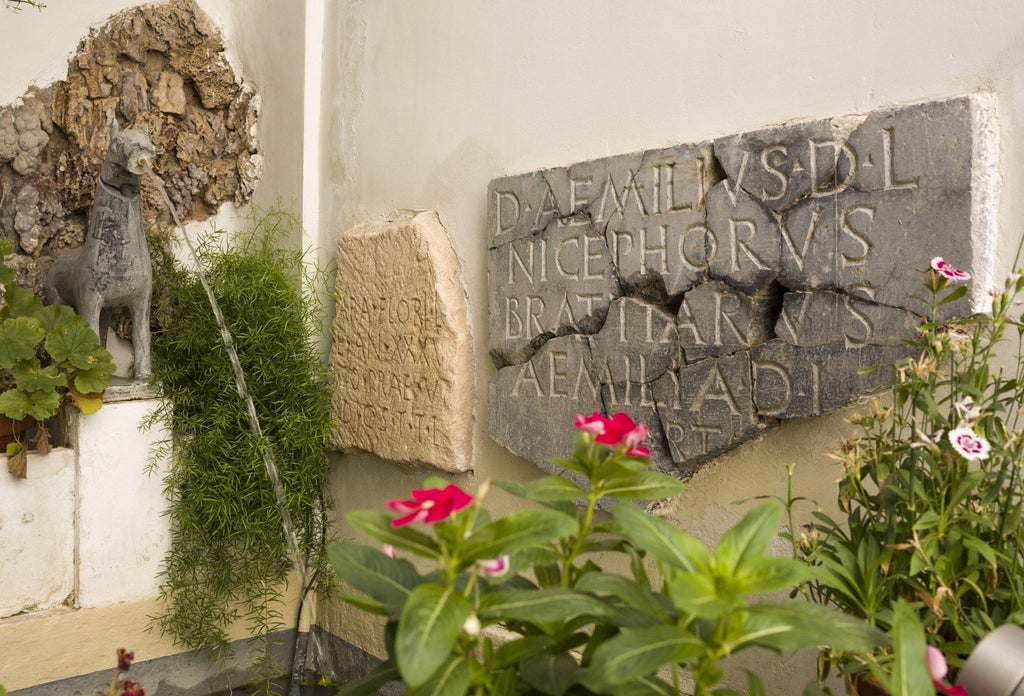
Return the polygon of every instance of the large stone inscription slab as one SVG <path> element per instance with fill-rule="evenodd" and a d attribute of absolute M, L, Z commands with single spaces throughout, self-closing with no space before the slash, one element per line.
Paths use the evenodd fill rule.
<path fill-rule="evenodd" d="M 362 224 L 342 233 L 337 248 L 336 304 L 330 362 L 333 392 L 333 444 L 339 448 L 359 448 L 394 461 L 425 464 L 449 471 L 465 471 L 471 464 L 473 356 L 460 265 L 446 233 L 435 213 L 421 213 L 389 222 Z"/>
<path fill-rule="evenodd" d="M 992 278 L 997 145 L 988 98 L 971 96 L 778 127 L 493 180 L 488 189 L 489 350 L 498 370 L 490 386 L 490 434 L 499 443 L 551 471 L 548 461 L 569 447 L 572 413 L 625 411 L 651 425 L 653 456 L 661 468 L 688 475 L 703 461 L 757 435 L 781 419 L 813 416 L 849 403 L 886 383 L 888 371 L 859 372 L 862 368 L 889 363 L 909 351 L 897 338 L 913 336 L 924 314 L 922 272 L 937 255 L 974 275 L 969 296 L 942 308 L 947 318 L 985 310 Z"/>

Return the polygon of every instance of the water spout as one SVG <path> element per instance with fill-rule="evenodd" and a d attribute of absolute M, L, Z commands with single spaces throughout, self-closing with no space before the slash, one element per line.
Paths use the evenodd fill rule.
<path fill-rule="evenodd" d="M 264 462 L 268 477 L 272 483 L 275 499 L 280 509 L 284 534 L 294 566 L 299 573 L 304 587 L 306 582 L 307 566 L 303 561 L 294 527 L 270 442 L 263 432 L 259 421 L 254 402 L 247 388 L 246 379 L 232 336 L 227 326 L 218 301 L 208 280 L 196 249 L 188 235 L 167 193 L 163 180 L 154 172 L 148 171 L 154 182 L 177 227 L 181 232 L 192 260 L 195 265 L 197 274 L 209 302 L 224 345 L 228 353 L 233 370 L 236 390 L 246 407 L 250 430 L 260 443 Z"/>

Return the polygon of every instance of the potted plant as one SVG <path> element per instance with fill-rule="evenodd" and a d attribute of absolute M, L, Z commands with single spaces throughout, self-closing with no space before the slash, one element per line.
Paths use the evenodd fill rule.
<path fill-rule="evenodd" d="M 0 264 L 0 286 L 4 303 L 0 309 L 0 415 L 13 421 L 33 420 L 39 423 L 36 443 L 39 450 L 45 452 L 50 449 L 48 432 L 43 421 L 56 415 L 63 404 L 70 403 L 86 414 L 95 412 L 102 404 L 102 394 L 108 385 L 115 368 L 111 355 L 101 345 L 98 337 L 85 320 L 70 307 L 61 305 L 45 306 L 32 291 L 17 284 L 13 269 Z M 24 476 L 24 447 L 21 434 L 15 433 L 7 449 L 10 467 L 16 475 Z M 0 240 L 0 258 L 13 253 L 13 246 L 9 240 Z"/>
<path fill-rule="evenodd" d="M 928 641 L 956 671 L 981 639 L 1002 623 L 1024 623 L 1024 544 L 1019 523 L 1024 505 L 1022 407 L 1024 400 L 1024 324 L 1020 322 L 1018 297 L 1024 287 L 1024 276 L 1014 272 L 993 295 L 991 314 L 949 321 L 938 320 L 938 309 L 966 294 L 969 275 L 936 257 L 925 272 L 928 314 L 913 345 L 918 355 L 895 363 L 890 397 L 854 420 L 860 433 L 843 442 L 834 456 L 844 467 L 838 488 L 838 517 L 818 511 L 805 530 L 789 528 L 794 551 L 814 572 L 802 591 L 813 601 L 838 608 L 890 633 L 894 626 L 894 607 L 903 602 L 915 609 Z M 869 657 L 830 651 L 823 661 L 825 668 L 839 663 L 856 690 L 856 673 L 874 664 L 873 673 L 893 674 L 892 655 L 884 651 Z M 1017 345 L 1016 359 L 1003 363 L 998 357 L 1000 343 L 1009 339 Z M 800 499 L 789 495 L 790 509 Z"/>
<path fill-rule="evenodd" d="M 363 679 L 344 688 L 342 695 L 371 694 L 392 679 L 404 682 L 410 694 L 552 694 L 678 694 L 684 680 L 691 677 L 695 696 L 739 693 L 721 686 L 720 658 L 755 646 L 783 652 L 823 644 L 850 651 L 869 651 L 885 638 L 866 623 L 820 605 L 801 601 L 755 601 L 752 596 L 789 588 L 807 577 L 808 568 L 794 559 L 772 556 L 769 551 L 783 507 L 769 502 L 752 509 L 710 549 L 628 499 L 654 500 L 668 498 L 683 489 L 679 480 L 653 471 L 643 441 L 647 431 L 621 412 L 609 418 L 596 414 L 577 417 L 574 455 L 557 463 L 586 477 L 586 488 L 552 475 L 528 483 L 498 482 L 502 489 L 541 506 L 492 519 L 483 505 L 489 487 L 485 482 L 474 496 L 442 480 L 431 480 L 408 499 L 386 503 L 398 516 L 370 510 L 348 514 L 351 524 L 382 547 L 344 541 L 328 549 L 338 576 L 368 596 L 348 598 L 358 607 L 386 618 L 387 661 Z M 598 499 L 619 499 L 608 522 L 597 522 L 594 513 Z M 625 576 L 602 569 L 603 561 L 623 561 Z M 749 693 L 764 693 L 759 677 L 749 674 Z M 411 556 L 427 562 L 414 566 Z"/>

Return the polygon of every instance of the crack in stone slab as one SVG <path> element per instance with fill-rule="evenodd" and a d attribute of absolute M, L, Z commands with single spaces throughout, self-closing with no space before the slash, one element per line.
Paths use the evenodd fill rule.
<path fill-rule="evenodd" d="M 623 410 L 652 424 L 653 457 L 660 468 L 688 476 L 707 460 L 787 418 L 813 416 L 843 405 L 884 384 L 887 371 L 859 374 L 860 368 L 889 363 L 909 352 L 888 337 L 913 337 L 924 309 L 910 299 L 920 290 L 920 273 L 934 254 L 985 278 L 987 253 L 975 253 L 976 242 L 994 231 L 972 228 L 993 193 L 972 183 L 993 179 L 972 169 L 996 164 L 991 156 L 981 157 L 973 149 L 990 147 L 976 121 L 984 113 L 973 96 L 773 127 L 703 142 L 610 157 L 492 181 L 489 188 L 490 347 L 498 370 L 491 389 L 491 433 L 500 444 L 540 464 L 563 450 L 571 432 L 570 411 Z M 977 305 L 964 299 L 943 308 L 946 318 L 971 313 Z M 536 426 L 537 413 L 546 413 L 544 438 L 526 438 L 518 433 Z M 569 381 L 579 393 L 582 374 L 591 394 L 569 399 Z M 572 358 L 564 340 L 580 341 Z"/>

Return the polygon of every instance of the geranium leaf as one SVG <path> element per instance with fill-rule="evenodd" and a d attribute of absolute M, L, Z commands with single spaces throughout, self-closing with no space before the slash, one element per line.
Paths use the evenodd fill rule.
<path fill-rule="evenodd" d="M 29 360 L 35 360 L 36 352 L 36 346 L 45 338 L 45 332 L 34 317 L 19 316 L 18 317 L 0 322 L 0 367 L 11 369 L 18 361 Z"/>

